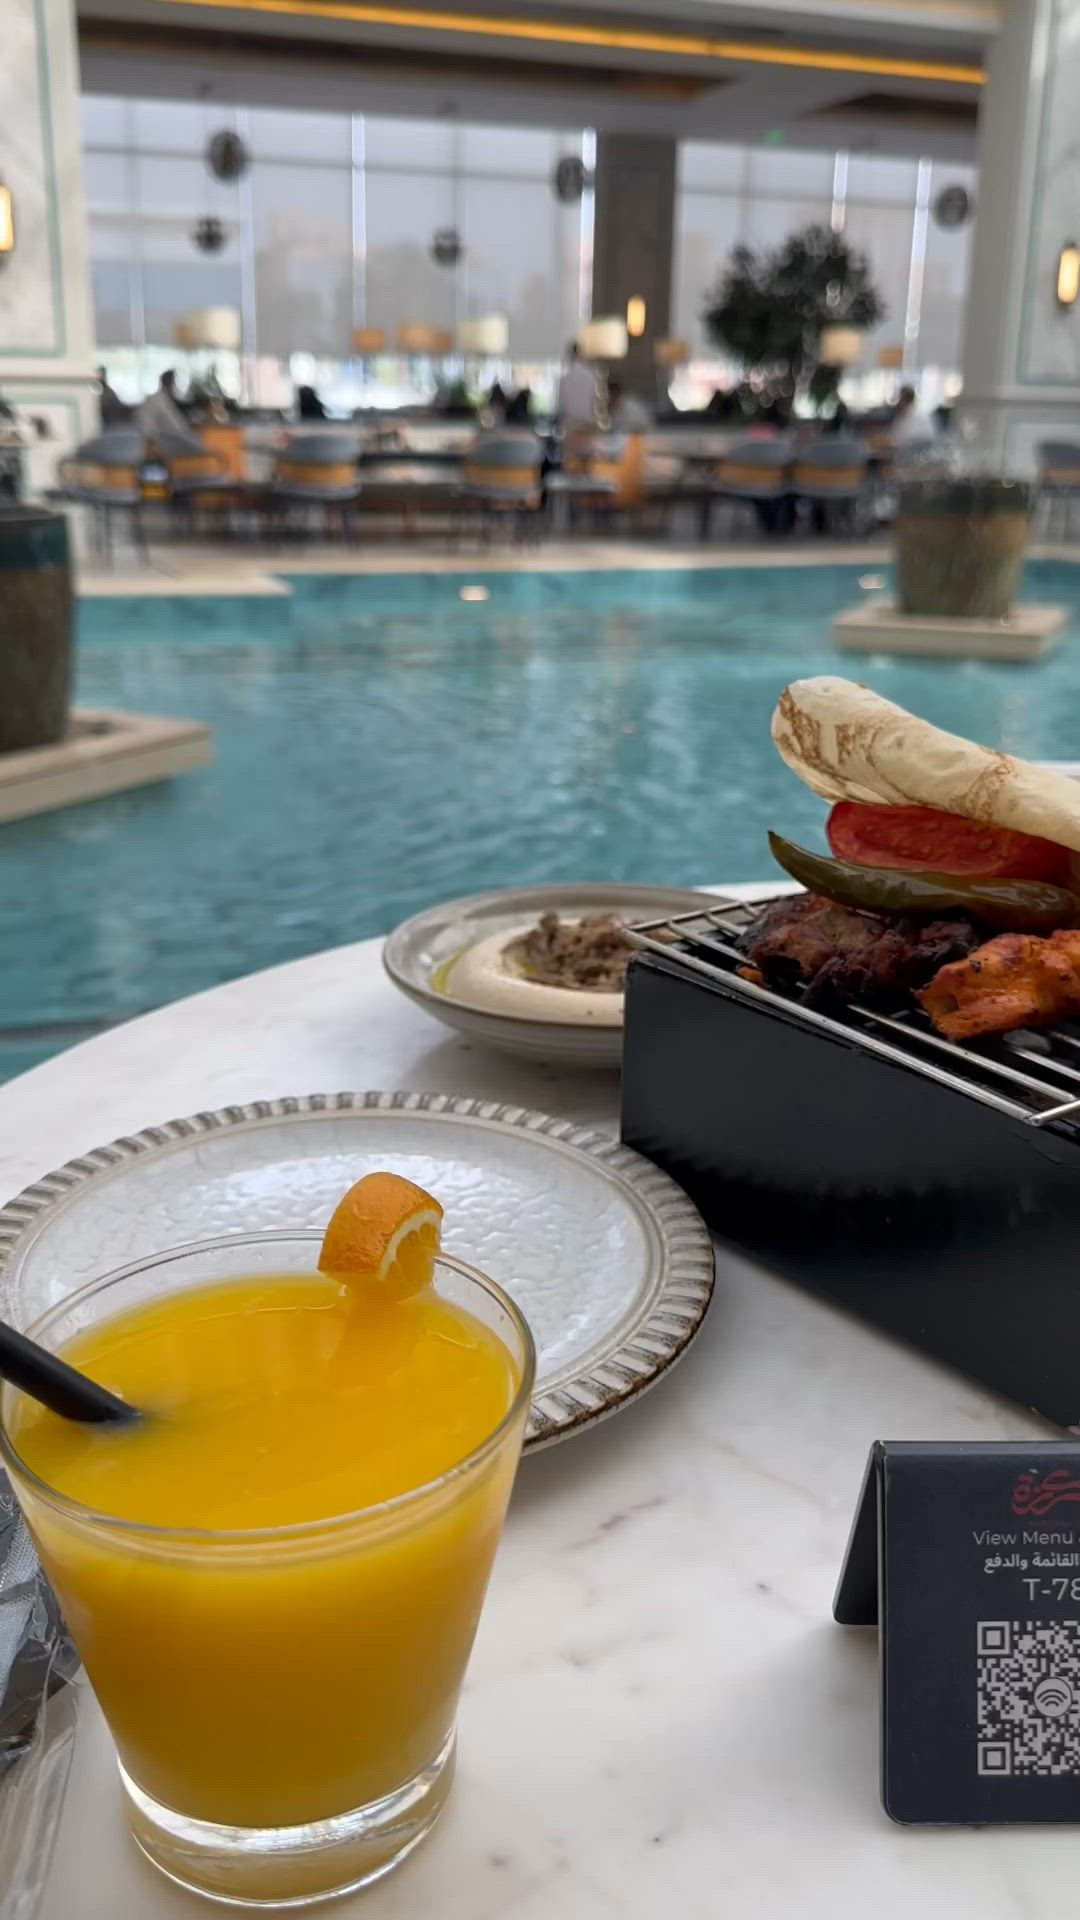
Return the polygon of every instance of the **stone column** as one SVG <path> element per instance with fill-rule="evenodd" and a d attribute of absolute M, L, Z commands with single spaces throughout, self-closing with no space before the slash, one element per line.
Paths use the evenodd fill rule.
<path fill-rule="evenodd" d="M 675 139 L 600 133 L 597 140 L 593 258 L 592 313 L 596 316 L 625 316 L 628 301 L 637 295 L 647 303 L 645 335 L 630 341 L 628 357 L 616 371 L 626 387 L 653 403 L 657 393 L 654 344 L 669 333 L 672 268 L 676 151 Z"/>
<path fill-rule="evenodd" d="M 93 390 L 93 334 L 86 251 L 79 126 L 78 69 L 73 0 L 0 0 L 3 23 L 0 54 L 0 179 L 12 192 L 16 247 L 0 262 L 0 396 L 16 408 L 18 423 L 30 443 L 23 463 L 29 492 L 51 485 L 58 457 L 97 429 L 97 411 Z M 48 439 L 32 439 L 34 418 L 45 422 Z"/>
<path fill-rule="evenodd" d="M 1045 438 L 1080 439 L 1080 303 L 1062 308 L 1056 294 L 1060 249 L 1080 239 L 1080 0 L 1008 0 L 990 58 L 987 84 L 980 112 L 978 203 L 966 323 L 961 421 L 969 430 L 980 457 L 1026 474 L 1036 470 L 1038 442 Z"/>

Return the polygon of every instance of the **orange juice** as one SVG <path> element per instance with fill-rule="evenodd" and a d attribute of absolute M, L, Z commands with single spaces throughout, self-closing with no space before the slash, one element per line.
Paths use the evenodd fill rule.
<path fill-rule="evenodd" d="M 143 1793 L 194 1820 L 249 1828 L 296 1827 L 375 1802 L 421 1773 L 447 1745 L 520 1445 L 522 1367 L 498 1332 L 430 1287 L 408 1298 L 386 1298 L 373 1283 L 347 1286 L 313 1272 L 243 1276 L 175 1291 L 111 1314 L 61 1344 L 64 1357 L 147 1413 L 139 1426 L 117 1429 L 71 1424 L 14 1395 L 6 1403 L 9 1455 L 37 1479 L 16 1478 L 27 1517 L 117 1744 L 124 1771 Z M 506 1429 L 514 1408 L 512 1444 L 483 1444 Z"/>

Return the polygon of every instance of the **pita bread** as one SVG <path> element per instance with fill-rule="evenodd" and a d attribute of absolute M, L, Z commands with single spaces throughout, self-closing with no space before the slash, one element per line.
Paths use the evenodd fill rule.
<path fill-rule="evenodd" d="M 783 759 L 813 790 L 828 800 L 933 807 L 983 823 L 1036 835 L 1080 853 L 1080 782 L 952 735 L 915 716 L 863 686 L 837 677 L 822 676 L 790 683 L 781 696 L 772 721 L 772 737 Z"/>

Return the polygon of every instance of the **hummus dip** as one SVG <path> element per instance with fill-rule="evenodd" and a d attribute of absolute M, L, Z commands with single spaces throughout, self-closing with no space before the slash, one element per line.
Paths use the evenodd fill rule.
<path fill-rule="evenodd" d="M 553 1022 L 619 1027 L 623 1023 L 624 999 L 622 992 L 553 986 L 528 977 L 519 953 L 514 950 L 533 930 L 530 926 L 498 933 L 469 947 L 438 970 L 434 983 L 438 990 L 459 1001 L 486 1012 Z"/>

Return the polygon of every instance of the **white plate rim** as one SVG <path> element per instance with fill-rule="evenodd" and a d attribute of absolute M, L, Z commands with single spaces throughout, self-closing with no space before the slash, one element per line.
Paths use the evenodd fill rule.
<path fill-rule="evenodd" d="M 533 1109 L 465 1096 L 427 1092 L 370 1090 L 281 1097 L 228 1106 L 157 1124 L 79 1155 L 27 1186 L 0 1210 L 0 1292 L 9 1292 L 23 1262 L 48 1219 L 75 1200 L 89 1184 L 144 1155 L 164 1156 L 195 1140 L 236 1126 L 254 1132 L 263 1124 L 355 1112 L 377 1112 L 518 1129 L 544 1137 L 549 1146 L 585 1157 L 618 1187 L 645 1227 L 653 1269 L 638 1312 L 611 1343 L 534 1396 L 524 1445 L 529 1452 L 552 1445 L 616 1413 L 661 1379 L 686 1351 L 704 1321 L 714 1290 L 715 1258 L 710 1234 L 696 1207 L 669 1176 L 612 1136 Z"/>

